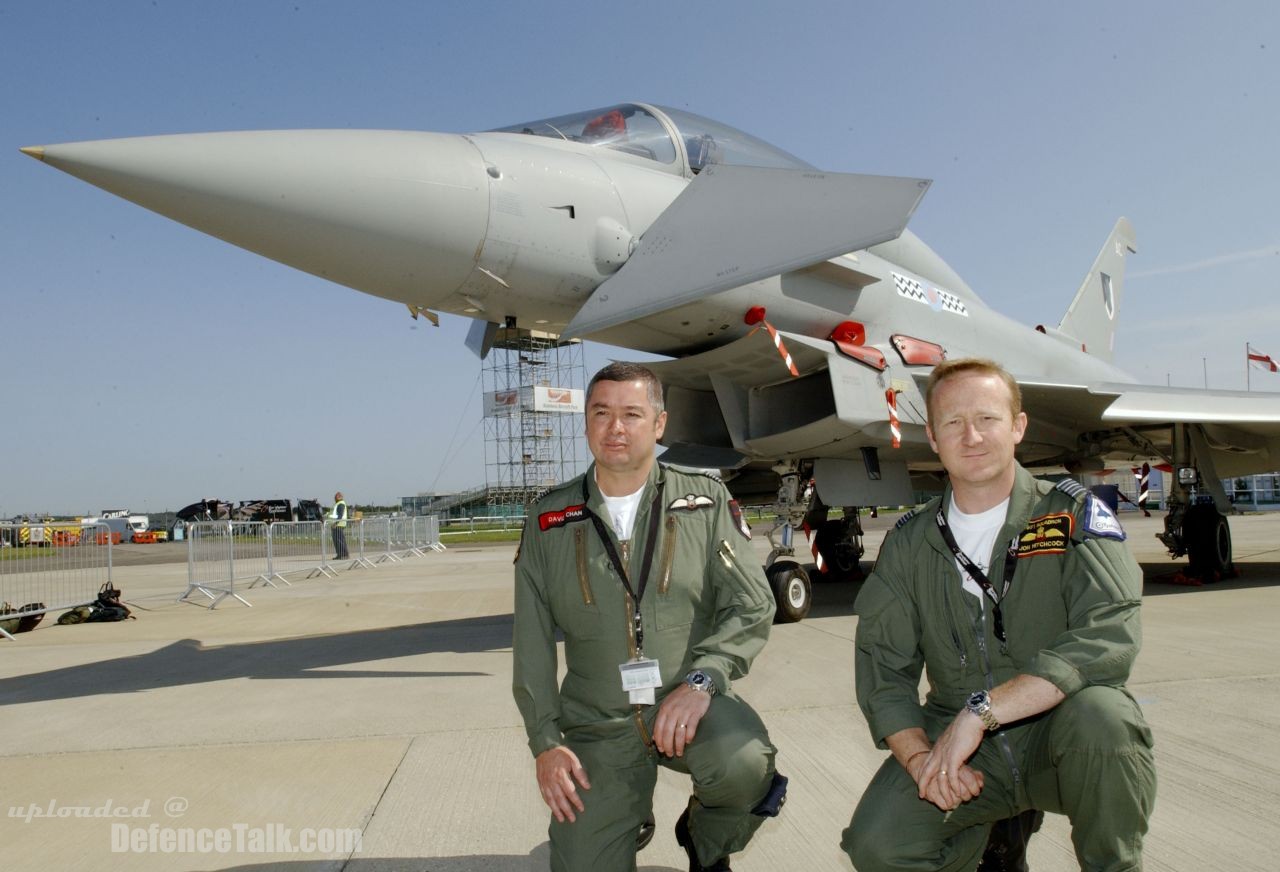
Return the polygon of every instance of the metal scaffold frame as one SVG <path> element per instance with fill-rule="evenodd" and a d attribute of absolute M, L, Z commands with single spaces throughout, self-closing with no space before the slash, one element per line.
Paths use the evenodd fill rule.
<path fill-rule="evenodd" d="M 553 334 L 521 328 L 500 328 L 483 366 L 486 479 L 489 505 L 498 507 L 498 514 L 518 514 L 544 490 L 578 474 L 586 456 L 581 412 L 585 370 L 581 341 L 563 340 Z"/>

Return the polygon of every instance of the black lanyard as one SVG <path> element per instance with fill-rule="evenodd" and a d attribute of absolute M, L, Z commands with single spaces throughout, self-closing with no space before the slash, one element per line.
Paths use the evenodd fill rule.
<path fill-rule="evenodd" d="M 589 515 L 604 547 L 627 592 L 635 603 L 634 618 L 637 651 L 643 652 L 643 632 L 640 602 L 646 589 L 656 542 L 660 510 L 660 503 L 663 486 L 662 482 L 657 483 L 650 509 L 650 517 L 645 551 L 642 560 L 638 591 L 631 587 L 628 574 L 602 519 L 586 505 L 589 499 L 587 480 L 584 475 L 582 486 L 585 512 Z"/>
<path fill-rule="evenodd" d="M 1016 567 L 1018 538 L 1016 534 L 1009 544 L 1004 565 L 1002 590 L 998 596 L 986 575 L 959 547 L 950 529 L 943 510 L 939 508 L 936 517 L 936 523 L 944 540 L 965 570 L 993 603 L 994 633 L 1001 643 L 1007 642 L 1000 602 L 1008 592 Z"/>

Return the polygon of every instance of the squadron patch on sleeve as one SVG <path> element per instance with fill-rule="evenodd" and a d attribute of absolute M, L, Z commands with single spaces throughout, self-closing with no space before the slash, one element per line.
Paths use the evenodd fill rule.
<path fill-rule="evenodd" d="M 1127 538 L 1121 525 L 1115 515 L 1107 504 L 1092 494 L 1089 494 L 1086 500 L 1085 516 L 1083 526 L 1083 531 L 1091 535 L 1123 541 Z"/>
<path fill-rule="evenodd" d="M 563 509 L 540 514 L 538 520 L 540 530 L 544 532 L 552 528 L 562 527 L 569 523 L 582 520 L 586 517 L 585 504 L 580 504 L 567 507 Z"/>
<path fill-rule="evenodd" d="M 732 499 L 728 501 L 728 505 L 731 515 L 738 530 L 749 541 L 752 537 L 750 527 L 746 522 L 737 500 Z"/>
<path fill-rule="evenodd" d="M 669 510 L 677 510 L 681 509 L 692 510 L 711 507 L 715 505 L 715 501 L 713 498 L 703 495 L 688 494 L 687 496 L 681 497 L 674 500 L 668 507 Z"/>
<path fill-rule="evenodd" d="M 1030 519 L 1019 536 L 1017 552 L 1018 558 L 1047 554 L 1060 554 L 1065 553 L 1074 528 L 1074 517 L 1069 513 L 1054 513 Z"/>

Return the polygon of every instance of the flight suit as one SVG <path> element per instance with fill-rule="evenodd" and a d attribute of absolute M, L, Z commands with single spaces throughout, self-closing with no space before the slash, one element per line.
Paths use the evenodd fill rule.
<path fill-rule="evenodd" d="M 884 737 L 918 726 L 935 742 L 976 690 L 990 689 L 1023 672 L 1050 681 L 1067 696 L 1056 708 L 985 735 L 969 764 L 984 774 L 982 793 L 948 813 L 919 798 L 914 780 L 894 758 L 887 760 L 867 787 L 841 844 L 861 872 L 892 869 L 973 870 L 981 854 L 991 824 L 1030 808 L 1068 814 L 1078 861 L 1085 870 L 1141 869 L 1141 843 L 1154 802 L 1156 781 L 1150 732 L 1137 705 L 1124 686 L 1141 643 L 1140 608 L 1142 577 L 1113 514 L 1075 481 L 1053 484 L 1036 480 L 1019 465 L 1005 523 L 996 540 L 987 576 L 999 591 L 1007 559 L 1017 560 L 1010 587 L 1001 604 L 1007 641 L 995 636 L 992 603 L 963 591 L 956 560 L 936 524 L 937 508 L 950 505 L 950 491 L 901 521 L 886 539 L 878 562 L 857 600 L 856 685 L 858 699 L 878 747 L 887 747 Z M 917 692 L 922 668 L 927 671 L 929 690 L 922 706 Z"/>
<path fill-rule="evenodd" d="M 513 694 L 524 721 L 532 754 L 565 744 L 580 758 L 592 787 L 578 792 L 586 808 L 573 823 L 550 822 L 552 870 L 634 870 L 637 832 L 651 811 L 657 764 L 690 774 L 694 783 L 689 828 L 703 864 L 742 849 L 764 818 L 751 812 L 770 790 L 776 751 L 759 716 L 732 691 L 732 680 L 744 675 L 767 640 L 775 609 L 772 592 L 750 548 L 749 532 L 723 484 L 708 476 L 683 472 L 654 464 L 638 507 L 631 540 L 624 548 L 614 533 L 592 469 L 545 495 L 530 514 L 516 560 Z M 662 700 L 696 667 L 713 678 L 718 690 L 682 758 L 668 758 L 653 747 L 652 730 Z M 622 686 L 619 666 L 637 655 L 640 640 L 645 657 L 658 660 L 662 683 L 653 706 L 633 706 Z M 616 572 L 591 516 L 599 515 L 640 598 L 642 641 L 634 633 L 634 601 Z M 651 529 L 656 530 L 648 582 L 640 594 L 640 570 Z M 563 633 L 567 674 L 558 688 L 556 631 Z"/>

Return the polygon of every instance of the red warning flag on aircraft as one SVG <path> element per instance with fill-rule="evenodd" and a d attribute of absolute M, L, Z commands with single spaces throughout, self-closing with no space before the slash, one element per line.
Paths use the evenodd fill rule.
<path fill-rule="evenodd" d="M 1267 371 L 1274 372 L 1280 371 L 1280 367 L 1274 359 L 1269 355 L 1263 354 L 1247 344 L 1247 357 L 1249 364 L 1255 368 Z"/>

